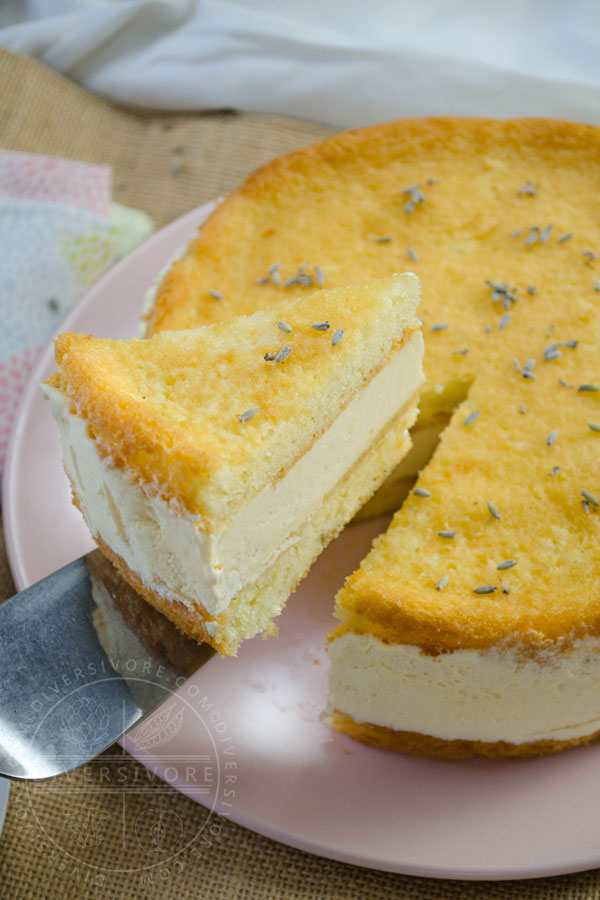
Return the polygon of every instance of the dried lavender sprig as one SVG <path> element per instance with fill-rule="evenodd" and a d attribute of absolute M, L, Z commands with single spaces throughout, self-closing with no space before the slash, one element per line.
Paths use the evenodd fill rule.
<path fill-rule="evenodd" d="M 258 413 L 259 409 L 258 405 L 248 409 L 237 418 L 241 423 L 245 423 Z"/>
<path fill-rule="evenodd" d="M 487 501 L 487 507 L 489 511 L 493 518 L 498 520 L 501 519 L 501 515 L 497 508 L 491 501 Z"/>
<path fill-rule="evenodd" d="M 415 184 L 403 189 L 402 193 L 410 197 L 409 201 L 404 206 L 405 211 L 408 213 L 414 212 L 415 206 L 425 202 L 425 196 L 419 184 Z"/>
<path fill-rule="evenodd" d="M 275 357 L 275 364 L 279 364 L 284 362 L 292 351 L 292 347 L 286 346 L 279 350 Z"/>
<path fill-rule="evenodd" d="M 537 196 L 537 186 L 532 183 L 531 181 L 527 181 L 522 187 L 518 189 L 517 194 L 519 196 Z"/>
<path fill-rule="evenodd" d="M 600 507 L 600 501 L 592 494 L 586 489 L 582 489 L 580 492 L 581 496 L 583 496 L 586 501 L 597 507 Z"/>

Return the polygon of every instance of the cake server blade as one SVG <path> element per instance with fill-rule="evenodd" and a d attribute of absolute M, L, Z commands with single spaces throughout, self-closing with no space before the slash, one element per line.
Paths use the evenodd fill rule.
<path fill-rule="evenodd" d="M 215 653 L 212 649 L 181 634 L 174 625 L 141 598 L 118 574 L 113 566 L 97 550 L 73 562 L 0 604 L 0 775 L 15 779 L 41 779 L 65 773 L 97 756 L 164 701 Z"/>

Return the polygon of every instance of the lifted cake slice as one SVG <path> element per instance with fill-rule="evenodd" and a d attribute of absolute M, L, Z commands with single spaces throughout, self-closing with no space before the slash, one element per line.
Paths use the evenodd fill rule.
<path fill-rule="evenodd" d="M 242 640 L 273 627 L 272 620 L 319 553 L 377 488 L 411 446 L 407 430 L 415 420 L 417 395 L 422 382 L 422 339 L 415 313 L 418 302 L 418 279 L 410 274 L 285 301 L 265 311 L 188 331 L 164 332 L 147 340 L 115 341 L 65 333 L 56 340 L 58 371 L 44 386 L 60 430 L 65 467 L 78 505 L 98 545 L 130 584 L 184 631 L 228 654 L 234 654 Z"/>

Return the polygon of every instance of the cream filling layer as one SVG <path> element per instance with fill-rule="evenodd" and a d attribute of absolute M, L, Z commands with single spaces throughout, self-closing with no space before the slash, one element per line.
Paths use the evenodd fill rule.
<path fill-rule="evenodd" d="M 370 723 L 400 731 L 410 731 L 448 740 L 461 739 L 487 742 L 504 741 L 516 744 L 542 740 L 570 740 L 600 731 L 600 639 L 589 637 L 576 642 L 572 650 L 549 655 L 541 661 L 520 658 L 515 652 L 461 650 L 433 657 L 425 654 L 418 647 L 401 644 L 386 644 L 370 634 L 346 633 L 329 645 L 331 703 L 333 707 L 350 716 L 358 723 Z"/>
<path fill-rule="evenodd" d="M 44 386 L 59 427 L 65 468 L 72 482 L 83 513 L 92 533 L 101 537 L 148 586 L 170 600 L 181 601 L 193 609 L 199 602 L 212 616 L 223 612 L 244 586 L 254 583 L 282 552 L 299 540 L 301 528 L 318 510 L 323 498 L 336 486 L 386 426 L 417 391 L 423 382 L 421 366 L 423 347 L 421 333 L 414 334 L 344 408 L 330 426 L 276 483 L 267 485 L 218 532 L 204 533 L 195 517 L 181 515 L 160 497 L 148 496 L 127 472 L 101 459 L 87 433 L 86 421 L 69 411 L 69 400 L 55 388 Z"/>

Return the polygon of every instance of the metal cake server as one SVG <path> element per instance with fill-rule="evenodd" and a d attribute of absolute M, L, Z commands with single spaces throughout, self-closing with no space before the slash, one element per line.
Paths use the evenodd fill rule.
<path fill-rule="evenodd" d="M 181 634 L 175 626 L 142 599 L 118 574 L 109 562 L 97 550 L 68 565 L 0 604 L 0 775 L 15 779 L 42 779 L 68 772 L 98 755 L 165 700 L 215 653 L 212 649 Z"/>

